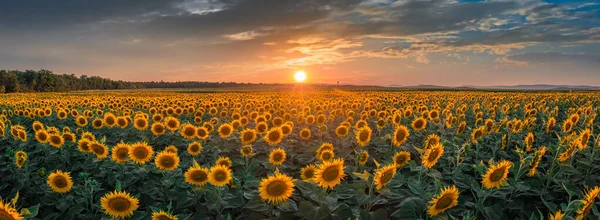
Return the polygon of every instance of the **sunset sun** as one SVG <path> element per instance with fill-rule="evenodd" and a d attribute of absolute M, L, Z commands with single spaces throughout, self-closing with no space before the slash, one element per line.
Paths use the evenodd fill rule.
<path fill-rule="evenodd" d="M 296 82 L 303 82 L 305 81 L 307 76 L 305 72 L 303 71 L 297 71 L 294 75 L 294 80 L 295 78 Z"/>

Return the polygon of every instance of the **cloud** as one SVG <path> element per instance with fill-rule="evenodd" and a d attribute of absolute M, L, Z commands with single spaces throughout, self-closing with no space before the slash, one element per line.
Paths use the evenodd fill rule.
<path fill-rule="evenodd" d="M 600 54 L 573 54 L 550 52 L 544 53 L 527 53 L 512 55 L 504 57 L 501 61 L 512 63 L 516 63 L 522 65 L 553 64 L 551 65 L 572 64 L 576 64 L 593 65 L 600 66 Z"/>

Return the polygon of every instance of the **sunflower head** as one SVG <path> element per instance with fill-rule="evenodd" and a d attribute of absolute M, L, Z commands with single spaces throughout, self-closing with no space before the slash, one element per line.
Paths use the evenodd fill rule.
<path fill-rule="evenodd" d="M 56 172 L 51 173 L 48 177 L 47 181 L 47 185 L 55 192 L 60 193 L 64 193 L 68 192 L 72 189 L 73 183 L 69 172 L 63 172 L 59 170 L 54 171 Z"/>
<path fill-rule="evenodd" d="M 35 136 L 36 140 L 40 143 L 48 143 L 50 137 L 46 130 L 39 130 L 35 132 Z"/>
<path fill-rule="evenodd" d="M 335 131 L 337 136 L 339 137 L 343 137 L 347 136 L 349 132 L 349 128 L 347 126 L 343 125 L 339 125 L 336 129 Z"/>
<path fill-rule="evenodd" d="M 64 139 L 61 135 L 57 134 L 53 134 L 49 136 L 48 143 L 52 146 L 58 148 L 62 148 L 62 147 L 64 144 Z"/>
<path fill-rule="evenodd" d="M 211 184 L 217 187 L 221 187 L 227 185 L 230 181 L 232 179 L 232 175 L 231 171 L 228 167 L 220 165 L 216 165 L 216 166 L 211 167 L 209 175 L 208 180 Z"/>
<path fill-rule="evenodd" d="M 107 157 L 108 155 L 108 150 L 107 146 L 96 141 L 94 141 L 90 143 L 90 147 L 91 151 L 95 156 L 96 154 L 97 159 L 101 160 Z"/>
<path fill-rule="evenodd" d="M 273 146 L 279 144 L 283 139 L 283 132 L 281 128 L 279 127 L 275 127 L 267 131 L 267 132 L 264 138 L 267 143 L 269 146 Z"/>
<path fill-rule="evenodd" d="M 406 151 L 398 151 L 393 157 L 393 159 L 394 165 L 395 163 L 397 167 L 400 168 L 406 165 L 410 161 L 411 157 L 410 152 Z"/>
<path fill-rule="evenodd" d="M 443 188 L 441 192 L 438 196 L 434 198 L 429 201 L 429 206 L 427 212 L 430 216 L 436 216 L 457 205 L 458 205 L 459 192 L 455 185 Z"/>
<path fill-rule="evenodd" d="M 199 155 L 201 152 L 203 148 L 199 142 L 193 141 L 195 142 L 190 143 L 187 148 L 187 151 L 190 155 L 195 156 Z"/>
<path fill-rule="evenodd" d="M 253 150 L 252 145 L 244 145 L 240 150 L 241 155 L 244 157 L 251 157 L 254 153 L 254 148 Z"/>
<path fill-rule="evenodd" d="M 427 150 L 422 159 L 422 163 L 424 167 L 429 168 L 433 167 L 437 162 L 444 152 L 444 148 L 439 142 L 438 144 L 433 146 L 429 149 Z"/>
<path fill-rule="evenodd" d="M 345 168 L 343 159 L 335 159 L 330 162 L 325 162 L 319 165 L 319 167 L 316 172 L 314 180 L 320 187 L 324 188 L 333 189 L 336 185 L 340 184 L 344 176 L 344 170 Z"/>
<path fill-rule="evenodd" d="M 259 194 L 262 199 L 270 203 L 275 204 L 288 200 L 291 196 L 294 190 L 294 184 L 291 177 L 287 176 L 287 175 L 277 172 L 272 176 L 262 179 L 259 186 Z"/>
<path fill-rule="evenodd" d="M 218 132 L 220 137 L 222 138 L 226 138 L 232 135 L 234 130 L 232 125 L 228 123 L 225 123 L 220 126 L 219 125 Z"/>
<path fill-rule="evenodd" d="M 189 184 L 196 186 L 204 186 L 209 180 L 209 169 L 194 165 L 194 166 L 190 167 L 184 174 L 185 178 L 185 181 Z"/>
<path fill-rule="evenodd" d="M 23 220 L 24 218 L 13 206 L 12 204 L 8 202 L 6 203 L 0 200 L 0 219 L 5 220 Z"/>
<path fill-rule="evenodd" d="M 185 123 L 187 124 L 182 125 L 180 129 L 180 135 L 185 138 L 187 139 L 191 139 L 195 137 L 197 132 L 197 128 L 195 126 Z"/>
<path fill-rule="evenodd" d="M 165 129 L 166 129 L 164 124 L 159 122 L 154 122 L 151 127 L 151 131 L 155 136 L 159 136 L 165 133 Z"/>
<path fill-rule="evenodd" d="M 91 146 L 90 148 L 91 141 L 87 139 L 83 138 L 78 141 L 78 150 L 81 152 L 86 153 L 90 153 L 91 151 Z"/>
<path fill-rule="evenodd" d="M 360 165 L 365 165 L 369 158 L 369 155 L 367 151 L 363 151 L 359 154 L 358 159 Z"/>
<path fill-rule="evenodd" d="M 176 153 L 165 151 L 161 151 L 163 152 L 158 153 L 155 158 L 155 163 L 156 167 L 162 170 L 171 171 L 177 168 L 179 165 L 180 160 Z"/>
<path fill-rule="evenodd" d="M 305 181 L 310 182 L 314 181 L 315 174 L 316 170 L 316 166 L 314 164 L 310 164 L 301 169 L 300 174 L 301 172 L 301 179 Z"/>
<path fill-rule="evenodd" d="M 370 141 L 371 139 L 372 129 L 367 126 L 365 126 L 358 130 L 358 131 L 356 134 L 356 139 L 359 146 L 363 147 L 367 145 Z"/>
<path fill-rule="evenodd" d="M 504 160 L 500 162 L 489 167 L 487 171 L 483 176 L 482 185 L 483 183 L 484 187 L 490 189 L 495 188 L 499 188 L 502 186 L 506 184 L 506 180 L 509 172 L 509 169 L 513 166 L 512 162 Z"/>
<path fill-rule="evenodd" d="M 311 136 L 311 130 L 309 128 L 305 128 L 300 131 L 300 138 L 304 140 L 309 140 Z"/>
<path fill-rule="evenodd" d="M 150 161 L 154 153 L 154 152 L 153 148 L 146 143 L 144 142 L 139 142 L 131 145 L 129 149 L 129 158 L 135 163 L 140 164 L 144 164 Z"/>
<path fill-rule="evenodd" d="M 161 210 L 160 211 L 156 211 L 152 213 L 152 220 L 178 220 L 178 217 L 169 213 L 165 212 Z"/>
<path fill-rule="evenodd" d="M 130 145 L 129 145 L 122 142 L 113 147 L 112 150 L 111 159 L 117 163 L 125 163 L 129 161 L 129 151 Z"/>
<path fill-rule="evenodd" d="M 410 133 L 407 127 L 403 125 L 401 125 L 396 127 L 392 141 L 393 145 L 397 147 L 401 146 L 402 144 L 406 142 Z"/>
<path fill-rule="evenodd" d="M 425 118 L 421 117 L 414 119 L 413 122 L 411 124 L 412 128 L 417 131 L 419 131 L 425 129 L 427 124 L 427 120 Z"/>
<path fill-rule="evenodd" d="M 374 177 L 374 184 L 376 185 L 376 189 L 378 190 L 382 188 L 388 183 L 389 183 L 394 176 L 395 176 L 397 167 L 394 163 L 388 165 L 378 169 Z"/>
<path fill-rule="evenodd" d="M 269 155 L 269 162 L 274 165 L 277 166 L 281 165 L 285 161 L 286 157 L 287 156 L 285 151 L 283 149 L 279 148 L 272 150 Z"/>
<path fill-rule="evenodd" d="M 139 207 L 139 200 L 136 198 L 131 196 L 128 192 L 118 191 L 114 190 L 116 191 L 105 194 L 101 199 L 101 206 L 105 214 L 110 216 L 113 218 L 126 218 L 132 216 L 134 211 Z"/>
<path fill-rule="evenodd" d="M 228 157 L 219 157 L 216 162 L 215 164 L 218 165 L 224 166 L 229 168 L 230 167 L 232 166 L 232 162 L 230 158 Z"/>
<path fill-rule="evenodd" d="M 322 161 L 331 161 L 334 157 L 335 156 L 333 151 L 331 150 L 325 149 L 320 152 L 320 157 L 318 159 Z"/>

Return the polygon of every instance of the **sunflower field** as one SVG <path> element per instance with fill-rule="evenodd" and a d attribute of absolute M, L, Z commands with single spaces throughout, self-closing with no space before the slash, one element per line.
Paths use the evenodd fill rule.
<path fill-rule="evenodd" d="M 396 219 L 598 219 L 597 197 L 600 192 L 599 92 L 416 91 L 350 91 L 326 90 L 303 92 L 241 92 L 195 93 L 168 91 L 38 93 L 0 94 L 0 220 L 27 219 L 316 219 L 369 220 Z"/>

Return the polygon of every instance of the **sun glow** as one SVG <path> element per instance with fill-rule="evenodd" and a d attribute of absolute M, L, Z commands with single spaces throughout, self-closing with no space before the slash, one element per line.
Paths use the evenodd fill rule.
<path fill-rule="evenodd" d="M 303 82 L 305 81 L 307 76 L 305 72 L 303 71 L 297 71 L 294 76 L 294 78 L 296 81 L 297 82 Z"/>

